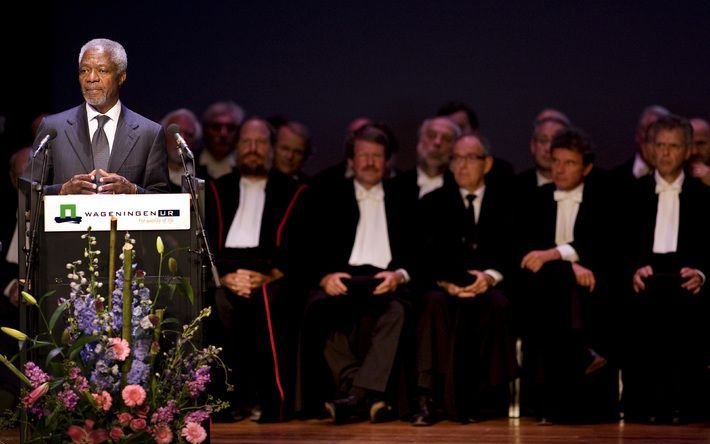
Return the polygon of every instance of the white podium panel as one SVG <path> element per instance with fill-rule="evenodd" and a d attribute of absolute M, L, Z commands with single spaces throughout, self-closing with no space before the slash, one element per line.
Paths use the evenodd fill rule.
<path fill-rule="evenodd" d="M 117 217 L 117 229 L 123 231 L 168 230 L 186 230 L 190 228 L 190 195 L 185 193 L 175 194 L 97 195 L 44 196 L 44 232 L 85 232 L 90 226 L 92 231 L 109 231 L 111 216 Z"/>

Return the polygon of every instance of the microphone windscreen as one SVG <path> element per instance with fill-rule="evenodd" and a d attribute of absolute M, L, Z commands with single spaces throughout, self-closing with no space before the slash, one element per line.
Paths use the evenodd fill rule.
<path fill-rule="evenodd" d="M 54 128 L 49 128 L 45 133 L 45 135 L 48 135 L 50 140 L 54 139 L 57 135 L 57 130 Z"/>
<path fill-rule="evenodd" d="M 168 126 L 166 130 L 169 135 L 172 136 L 179 132 L 180 129 L 178 125 L 174 123 Z"/>

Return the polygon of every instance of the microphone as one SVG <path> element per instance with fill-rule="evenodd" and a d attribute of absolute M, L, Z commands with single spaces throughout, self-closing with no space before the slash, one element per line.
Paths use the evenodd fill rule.
<path fill-rule="evenodd" d="M 49 128 L 44 136 L 40 142 L 37 148 L 32 155 L 32 160 L 44 149 L 45 149 L 49 142 L 54 139 L 57 135 L 57 131 L 53 128 Z"/>
<path fill-rule="evenodd" d="M 183 150 L 189 159 L 194 160 L 194 156 L 192 152 L 183 138 L 178 131 L 179 131 L 179 126 L 174 123 L 168 126 L 167 131 L 169 134 L 174 136 L 177 144 L 179 148 Z"/>

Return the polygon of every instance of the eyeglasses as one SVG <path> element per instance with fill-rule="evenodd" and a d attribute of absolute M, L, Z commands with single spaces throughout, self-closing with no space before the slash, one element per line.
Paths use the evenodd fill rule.
<path fill-rule="evenodd" d="M 224 128 L 229 132 L 235 132 L 238 128 L 237 124 L 229 123 L 214 122 L 210 122 L 205 125 L 206 126 L 208 130 L 216 132 L 221 131 L 223 127 Z"/>
<path fill-rule="evenodd" d="M 471 154 L 463 156 L 457 155 L 452 155 L 451 160 L 454 163 L 463 163 L 467 161 L 470 162 L 481 161 L 485 160 L 487 156 L 485 155 L 474 154 Z"/>

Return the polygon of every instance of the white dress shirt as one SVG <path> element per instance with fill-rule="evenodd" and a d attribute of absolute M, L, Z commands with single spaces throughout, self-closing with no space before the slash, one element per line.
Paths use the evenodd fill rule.
<path fill-rule="evenodd" d="M 384 190 L 381 183 L 367 190 L 354 179 L 355 192 L 360 214 L 355 239 L 348 264 L 355 266 L 368 264 L 385 270 L 392 259 L 391 250 L 389 240 L 384 198 Z"/>
<path fill-rule="evenodd" d="M 438 175 L 434 177 L 430 177 L 422 170 L 418 166 L 417 171 L 417 184 L 419 188 L 419 197 L 420 199 L 425 195 L 443 186 L 443 174 Z"/>
<path fill-rule="evenodd" d="M 230 173 L 236 165 L 236 161 L 233 154 L 229 154 L 221 160 L 216 160 L 207 149 L 203 149 L 199 156 L 199 165 L 205 166 L 210 177 L 216 179 Z"/>
<path fill-rule="evenodd" d="M 552 179 L 544 176 L 537 169 L 535 170 L 536 176 L 536 182 L 538 187 L 540 187 L 547 184 L 551 183 L 554 181 Z"/>
<path fill-rule="evenodd" d="M 570 244 L 574 239 L 574 229 L 580 203 L 582 202 L 584 185 L 583 183 L 573 189 L 568 191 L 558 190 L 554 191 L 554 198 L 557 203 L 557 209 L 555 233 L 555 238 L 556 248 L 564 261 L 575 262 L 579 260 L 578 254 Z"/>
<path fill-rule="evenodd" d="M 669 183 L 664 180 L 657 171 L 653 174 L 656 182 L 656 192 L 658 195 L 658 201 L 654 235 L 653 253 L 667 253 L 676 252 L 677 248 L 678 231 L 680 216 L 680 201 L 679 197 L 684 179 L 684 173 L 682 172 L 673 183 Z"/>
<path fill-rule="evenodd" d="M 225 241 L 225 247 L 232 248 L 250 248 L 259 246 L 260 232 L 263 212 L 265 203 L 265 189 L 267 181 L 265 178 L 255 179 L 241 177 L 240 182 L 240 202 Z"/>
<path fill-rule="evenodd" d="M 98 120 L 95 118 L 100 115 L 105 115 L 109 117 L 109 120 L 105 123 L 103 128 L 108 140 L 109 146 L 109 153 L 111 153 L 114 143 L 115 136 L 117 128 L 117 123 L 120 116 L 121 108 L 121 103 L 119 99 L 115 105 L 104 114 L 100 113 L 87 103 L 86 106 L 89 130 L 89 134 L 90 140 L 93 136 L 98 127 Z"/>

